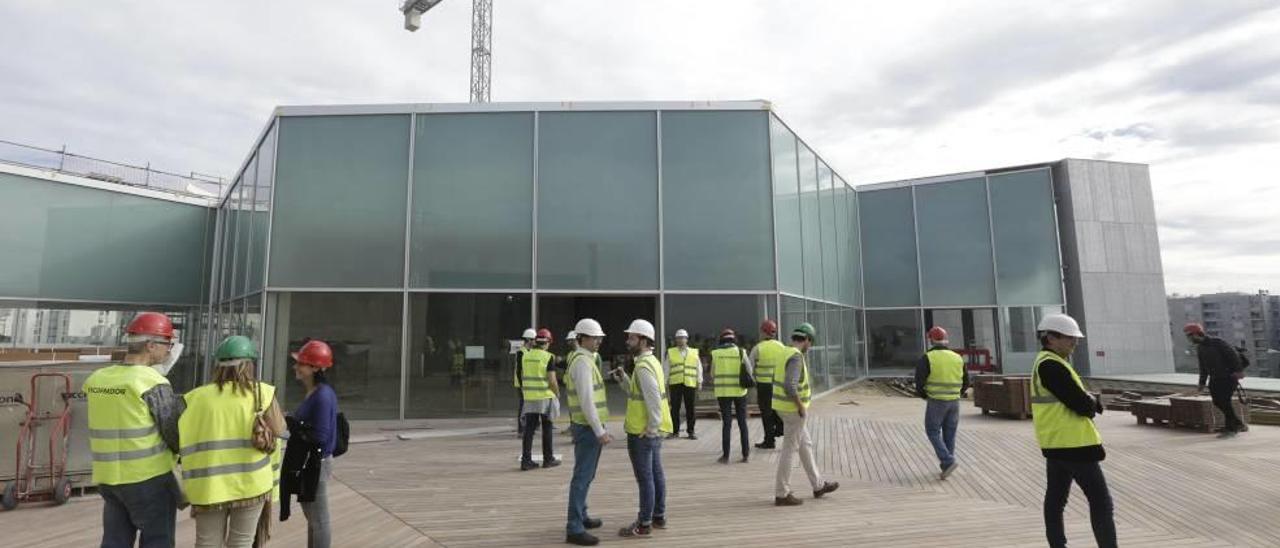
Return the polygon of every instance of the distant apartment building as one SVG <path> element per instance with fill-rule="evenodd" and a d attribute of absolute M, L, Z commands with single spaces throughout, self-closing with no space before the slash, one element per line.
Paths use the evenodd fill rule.
<path fill-rule="evenodd" d="M 1209 335 L 1221 338 L 1238 347 L 1243 348 L 1252 364 L 1248 373 L 1253 376 L 1280 377 L 1280 296 L 1271 295 L 1265 290 L 1255 294 L 1235 293 L 1222 293 L 1188 297 L 1175 296 L 1168 299 L 1169 314 L 1176 372 L 1198 373 L 1198 363 L 1194 352 L 1181 331 L 1186 323 L 1201 323 Z"/>

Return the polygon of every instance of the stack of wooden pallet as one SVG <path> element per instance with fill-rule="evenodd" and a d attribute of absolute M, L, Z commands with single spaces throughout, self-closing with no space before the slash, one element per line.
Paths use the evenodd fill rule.
<path fill-rule="evenodd" d="M 1171 420 L 1171 404 L 1169 398 L 1156 398 L 1133 401 L 1129 403 L 1129 408 L 1131 412 L 1137 419 L 1138 424 L 1146 424 L 1149 422 L 1154 425 L 1168 425 Z"/>
<path fill-rule="evenodd" d="M 1211 396 L 1180 396 L 1170 397 L 1170 423 L 1175 426 L 1179 426 L 1209 432 L 1226 425 L 1224 416 L 1213 404 Z M 1249 408 L 1238 400 L 1232 400 L 1235 411 L 1242 421 L 1249 424 Z"/>
<path fill-rule="evenodd" d="M 1264 425 L 1280 425 L 1280 401 L 1269 398 L 1252 398 L 1249 400 L 1250 406 L 1250 423 Z"/>
<path fill-rule="evenodd" d="M 1024 420 L 1031 417 L 1030 398 L 1030 377 L 980 375 L 973 377 L 973 394 L 975 406 L 981 409 L 983 414 L 994 412 Z"/>

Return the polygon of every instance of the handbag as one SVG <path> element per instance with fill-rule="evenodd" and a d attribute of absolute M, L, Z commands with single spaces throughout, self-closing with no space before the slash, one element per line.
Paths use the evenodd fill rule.
<path fill-rule="evenodd" d="M 756 381 L 746 366 L 746 361 L 745 352 L 739 347 L 740 355 L 740 368 L 739 381 L 742 388 L 752 388 L 756 387 Z"/>
<path fill-rule="evenodd" d="M 264 416 L 265 410 L 262 405 L 260 399 L 260 387 L 255 381 L 254 392 L 254 413 L 251 442 L 255 448 L 264 453 L 270 453 L 275 451 L 277 440 L 276 436 L 270 429 Z"/>

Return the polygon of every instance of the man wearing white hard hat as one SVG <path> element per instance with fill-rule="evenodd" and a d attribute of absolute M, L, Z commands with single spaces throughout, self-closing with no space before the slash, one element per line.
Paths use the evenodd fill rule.
<path fill-rule="evenodd" d="M 1052 547 L 1067 547 L 1063 516 L 1072 483 L 1078 484 L 1089 502 L 1091 523 L 1097 545 L 1101 548 L 1117 547 L 1113 502 L 1100 463 L 1106 456 L 1099 431 L 1092 419 L 1103 411 L 1102 404 L 1087 393 L 1084 384 L 1070 362 L 1070 357 L 1084 334 L 1075 320 L 1064 314 L 1050 314 L 1043 318 L 1038 327 L 1042 348 L 1035 360 L 1031 390 L 1032 412 L 1037 440 L 1047 461 L 1047 483 L 1044 501 L 1044 516 L 1048 543 Z"/>
<path fill-rule="evenodd" d="M 638 318 L 625 331 L 627 338 L 626 344 L 634 359 L 634 371 L 630 379 L 620 368 L 614 371 L 629 392 L 624 428 L 627 435 L 627 448 L 639 490 L 639 511 L 636 521 L 619 531 L 621 537 L 651 537 L 653 528 L 667 528 L 665 501 L 666 488 L 664 471 L 661 460 L 661 448 L 664 435 L 674 431 L 669 407 L 664 401 L 668 396 L 661 363 L 653 354 L 657 334 L 652 323 Z"/>
<path fill-rule="evenodd" d="M 703 369 L 698 349 L 689 347 L 688 342 L 689 337 L 686 329 L 677 329 L 674 335 L 676 346 L 668 348 L 663 364 L 664 371 L 668 380 L 670 414 L 673 422 L 674 430 L 668 437 L 673 438 L 679 437 L 679 429 L 681 406 L 683 405 L 687 414 L 686 429 L 689 439 L 696 440 L 695 429 L 696 418 L 695 405 L 697 393 L 703 382 Z"/>
<path fill-rule="evenodd" d="M 599 323 L 586 317 L 577 323 L 573 333 L 576 339 L 575 349 L 567 358 L 569 363 L 566 379 L 567 398 L 571 421 L 570 429 L 574 440 L 574 466 L 569 490 L 566 532 L 566 543 L 588 546 L 597 545 L 600 540 L 586 531 L 603 526 L 602 520 L 589 517 L 586 501 L 590 486 L 595 477 L 601 451 L 612 439 L 604 426 L 609 417 L 604 380 L 600 369 L 598 351 L 605 335 Z"/>
<path fill-rule="evenodd" d="M 524 431 L 524 405 L 523 388 L 521 380 L 521 371 L 525 352 L 532 348 L 537 335 L 536 330 L 532 328 L 524 329 L 521 337 L 522 343 L 515 352 L 513 368 L 513 386 L 516 392 L 518 401 L 517 410 L 517 433 L 519 437 L 523 437 Z"/>

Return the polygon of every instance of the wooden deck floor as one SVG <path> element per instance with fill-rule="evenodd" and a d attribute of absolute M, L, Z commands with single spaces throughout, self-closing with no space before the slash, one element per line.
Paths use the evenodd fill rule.
<path fill-rule="evenodd" d="M 1030 422 L 980 416 L 965 402 L 959 444 L 962 465 L 946 483 L 936 480 L 937 466 L 920 425 L 923 404 L 914 400 L 839 393 L 820 401 L 813 426 L 824 475 L 843 483 L 839 492 L 794 509 L 771 506 L 776 451 L 757 451 L 749 464 L 719 465 L 719 421 L 699 421 L 700 440 L 677 439 L 664 444 L 670 528 L 656 533 L 654 542 L 680 547 L 747 546 L 1003 547 L 1044 545 L 1040 503 L 1043 492 L 1044 462 L 1034 444 Z M 557 436 L 557 452 L 566 454 L 565 466 L 551 470 L 517 471 L 518 442 L 512 434 L 473 435 L 358 445 L 338 462 L 332 503 L 336 546 L 562 546 L 572 448 L 566 436 Z M 1107 415 L 1099 420 L 1110 456 L 1104 465 L 1117 507 L 1117 521 L 1122 546 L 1280 546 L 1280 453 L 1280 428 L 1258 427 L 1236 439 L 1220 441 L 1209 435 L 1136 425 L 1129 415 Z M 0 514 L 0 530 L 7 546 L 91 546 L 97 537 L 100 502 L 89 496 L 60 508 L 28 507 Z M 603 544 L 629 542 L 616 537 L 616 529 L 635 518 L 636 489 L 622 442 L 607 447 L 590 498 L 592 515 L 604 519 Z M 1093 546 L 1083 495 L 1076 489 L 1066 518 L 1072 546 Z M 303 546 L 304 519 L 299 514 L 277 530 L 277 546 Z M 190 519 L 180 520 L 180 545 L 189 545 L 194 536 Z M 803 472 L 796 469 L 792 484 L 805 491 Z M 760 422 L 751 423 L 755 442 Z M 861 405 L 841 405 L 853 397 Z"/>

